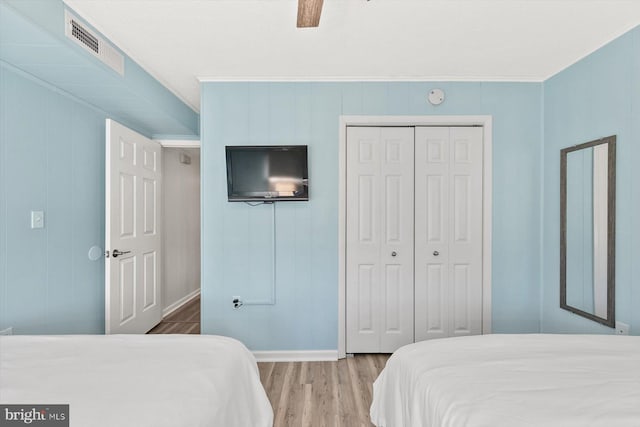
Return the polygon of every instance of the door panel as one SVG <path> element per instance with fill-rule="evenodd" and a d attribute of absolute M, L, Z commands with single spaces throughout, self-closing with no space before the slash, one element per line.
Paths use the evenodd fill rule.
<path fill-rule="evenodd" d="M 157 273 L 157 259 L 156 252 L 151 252 L 143 254 L 144 264 L 144 300 L 143 311 L 152 308 L 156 305 L 156 299 L 158 287 L 156 271 Z"/>
<path fill-rule="evenodd" d="M 143 164 L 145 169 L 154 172 L 157 170 L 157 154 L 158 154 L 156 150 L 145 147 L 143 147 L 144 158 L 144 162 Z"/>
<path fill-rule="evenodd" d="M 385 195 L 386 193 L 385 204 L 385 217 L 386 221 L 385 228 L 385 242 L 388 244 L 397 244 L 401 243 L 402 222 L 401 213 L 402 208 L 401 206 L 402 184 L 403 186 L 401 176 L 396 175 L 386 176 Z"/>
<path fill-rule="evenodd" d="M 451 302 L 453 317 L 453 322 L 452 335 L 467 335 L 471 333 L 469 322 L 470 313 L 469 312 L 469 290 L 470 286 L 468 274 L 468 265 L 453 265 L 453 284 L 454 293 Z"/>
<path fill-rule="evenodd" d="M 403 307 L 401 307 L 402 295 L 401 296 L 402 287 L 401 266 L 397 265 L 387 265 L 385 269 L 385 287 L 382 301 L 385 308 L 385 325 L 384 329 L 386 333 L 392 333 L 401 331 L 401 312 Z"/>
<path fill-rule="evenodd" d="M 135 298 L 135 294 L 137 275 L 135 265 L 135 259 L 130 257 L 131 258 L 119 259 L 118 264 L 119 273 L 118 280 L 118 284 L 120 299 L 120 315 L 119 322 L 122 323 L 127 321 L 135 316 L 136 309 Z"/>
<path fill-rule="evenodd" d="M 357 217 L 359 233 L 359 238 L 358 240 L 360 244 L 373 244 L 374 234 L 374 217 L 375 211 L 373 203 L 374 203 L 374 199 L 373 192 L 376 186 L 375 177 L 370 175 L 358 176 L 359 183 L 357 191 L 359 195 L 358 202 L 358 210 Z"/>
<path fill-rule="evenodd" d="M 160 216 L 161 172 L 160 168 L 161 152 L 160 145 L 111 120 L 107 120 L 106 145 L 106 249 L 111 255 L 105 259 L 105 333 L 144 333 L 160 322 L 162 316 L 160 260 L 161 249 Z M 117 256 L 112 255 L 115 249 L 127 253 Z"/>
<path fill-rule="evenodd" d="M 382 249 L 381 263 L 384 267 L 383 282 L 380 295 L 380 312 L 384 314 L 380 340 L 380 352 L 393 352 L 400 347 L 414 341 L 413 295 L 413 275 L 414 261 L 413 244 L 414 238 L 413 215 L 414 181 L 414 132 L 412 128 L 389 128 L 380 128 L 381 139 L 386 155 L 381 165 L 381 173 L 385 181 L 384 194 L 384 239 Z"/>
<path fill-rule="evenodd" d="M 455 324 L 450 332 L 451 336 L 473 335 L 482 334 L 482 205 L 483 175 L 482 171 L 483 159 L 482 127 L 452 127 L 450 133 L 455 154 L 451 163 L 451 174 L 454 184 L 455 194 L 451 208 L 456 223 L 452 232 L 449 248 L 451 253 L 450 260 L 452 273 L 456 290 L 454 320 Z"/>
<path fill-rule="evenodd" d="M 373 318 L 375 311 L 373 304 L 373 295 L 377 287 L 375 285 L 376 280 L 375 275 L 375 266 L 371 265 L 359 265 L 358 286 L 357 302 L 358 322 L 357 324 L 359 333 L 372 333 L 374 330 L 374 322 Z"/>
<path fill-rule="evenodd" d="M 377 314 L 380 266 L 381 223 L 380 172 L 380 153 L 379 132 L 372 128 L 365 128 L 355 134 L 349 127 L 348 132 L 347 155 L 347 262 L 346 276 L 347 282 L 346 294 L 347 314 L 347 352 L 377 352 L 379 347 L 380 318 Z"/>
<path fill-rule="evenodd" d="M 440 175 L 427 175 L 425 178 L 427 183 L 423 186 L 426 190 L 425 200 L 427 205 L 420 207 L 426 209 L 426 231 L 425 241 L 432 244 L 443 243 L 446 236 L 445 224 L 443 224 L 446 204 L 444 199 L 446 188 L 445 190 L 446 179 Z"/>
<path fill-rule="evenodd" d="M 135 210 L 135 199 L 136 177 L 125 173 L 120 173 L 120 208 L 119 217 L 115 220 L 120 223 L 120 238 L 123 239 L 135 236 L 135 221 L 136 217 Z"/>
<path fill-rule="evenodd" d="M 419 311 L 424 322 L 423 327 L 429 335 L 443 335 L 447 333 L 448 327 L 448 320 L 446 316 L 449 310 L 442 310 L 445 307 L 447 294 L 445 286 L 446 268 L 440 264 L 430 264 L 426 266 L 426 282 L 424 285 L 426 288 L 426 297 L 428 301 L 434 301 L 429 310 L 421 310 L 417 305 L 416 312 L 416 318 Z M 416 326 L 416 333 L 419 331 Z"/>
<path fill-rule="evenodd" d="M 470 192 L 469 176 L 467 175 L 462 176 L 458 175 L 453 177 L 454 186 L 453 187 L 453 217 L 454 221 L 453 234 L 455 242 L 464 242 L 468 241 L 469 237 L 470 209 L 469 204 Z"/>
<path fill-rule="evenodd" d="M 450 298 L 448 261 L 449 257 L 448 248 L 450 213 L 449 207 L 450 191 L 449 178 L 450 136 L 448 127 L 435 127 L 423 128 L 417 127 L 416 132 L 416 157 L 415 172 L 416 178 L 415 201 L 415 255 L 417 267 L 415 273 L 415 329 L 416 341 L 449 336 L 449 302 Z"/>
<path fill-rule="evenodd" d="M 158 207 L 157 196 L 157 184 L 156 180 L 145 178 L 143 179 L 144 197 L 143 203 L 144 211 L 144 225 L 143 229 L 146 236 L 156 234 L 157 212 Z"/>
<path fill-rule="evenodd" d="M 391 352 L 413 340 L 413 128 L 348 127 L 347 132 L 347 284 L 346 291 L 347 319 L 347 352 L 353 353 L 368 352 Z"/>
<path fill-rule="evenodd" d="M 415 216 L 416 238 L 415 244 L 416 262 L 415 281 L 415 297 L 416 341 L 451 336 L 481 334 L 482 309 L 482 127 L 416 127 L 416 207 Z"/>

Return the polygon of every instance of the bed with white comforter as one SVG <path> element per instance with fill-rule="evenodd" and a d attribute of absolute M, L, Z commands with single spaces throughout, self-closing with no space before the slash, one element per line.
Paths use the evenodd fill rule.
<path fill-rule="evenodd" d="M 0 404 L 70 404 L 70 427 L 169 427 L 232 426 L 263 427 L 272 426 L 273 416 L 271 405 L 261 384 L 255 359 L 243 344 L 236 340 L 220 336 L 168 335 L 122 335 L 94 336 L 0 336 Z"/>
<path fill-rule="evenodd" d="M 562 427 L 614 427 L 640 427 L 640 337 L 605 335 L 496 335 L 489 335 L 431 340 L 408 345 L 394 353 L 373 386 L 374 394 L 370 413 L 373 424 L 382 427 L 506 427 L 529 426 Z"/>

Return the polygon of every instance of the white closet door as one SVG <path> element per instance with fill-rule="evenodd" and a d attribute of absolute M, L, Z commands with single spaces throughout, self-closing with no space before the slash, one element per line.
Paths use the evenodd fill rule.
<path fill-rule="evenodd" d="M 375 352 L 392 352 L 401 346 L 414 341 L 413 293 L 413 254 L 414 128 L 348 127 L 347 132 L 347 215 L 346 224 L 347 236 L 346 259 L 346 305 L 347 353 Z"/>
<path fill-rule="evenodd" d="M 482 329 L 482 168 L 483 162 L 482 127 L 416 127 L 415 168 L 416 181 L 415 188 L 415 341 L 443 337 L 481 334 Z"/>
<path fill-rule="evenodd" d="M 449 336 L 449 315 L 448 302 L 450 297 L 448 288 L 449 276 L 449 252 L 448 248 L 449 222 L 449 149 L 450 131 L 448 127 L 416 128 L 415 163 L 415 273 L 416 277 L 415 294 L 415 332 L 417 341 L 433 338 L 440 338 Z"/>

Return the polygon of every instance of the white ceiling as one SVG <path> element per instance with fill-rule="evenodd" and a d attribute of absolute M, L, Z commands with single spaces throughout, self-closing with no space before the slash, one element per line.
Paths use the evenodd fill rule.
<path fill-rule="evenodd" d="M 640 0 L 325 0 L 319 28 L 296 29 L 297 0 L 63 0 L 150 73 L 198 111 L 200 103 L 199 80 L 407 80 L 542 81 L 575 62 L 640 23 Z"/>

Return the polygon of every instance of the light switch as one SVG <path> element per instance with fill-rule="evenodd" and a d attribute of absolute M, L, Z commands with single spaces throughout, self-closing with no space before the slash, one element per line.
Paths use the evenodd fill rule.
<path fill-rule="evenodd" d="M 39 229 L 44 228 L 44 212 L 42 211 L 31 211 L 31 228 L 34 229 Z"/>

